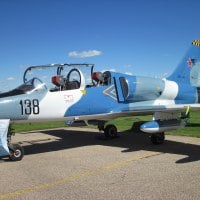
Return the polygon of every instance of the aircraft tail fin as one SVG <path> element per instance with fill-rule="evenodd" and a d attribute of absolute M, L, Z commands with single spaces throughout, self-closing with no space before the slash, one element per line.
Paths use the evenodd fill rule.
<path fill-rule="evenodd" d="M 167 79 L 178 82 L 179 83 L 191 84 L 195 86 L 200 87 L 200 40 L 194 40 L 191 47 L 187 52 L 180 63 L 174 71 Z"/>

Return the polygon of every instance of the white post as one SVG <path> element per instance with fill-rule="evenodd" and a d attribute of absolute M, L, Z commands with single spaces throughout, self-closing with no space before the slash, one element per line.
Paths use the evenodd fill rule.
<path fill-rule="evenodd" d="M 7 137 L 8 129 L 10 121 L 9 119 L 1 119 L 0 122 L 0 157 L 8 156 L 9 155 L 9 151 L 7 143 Z"/>

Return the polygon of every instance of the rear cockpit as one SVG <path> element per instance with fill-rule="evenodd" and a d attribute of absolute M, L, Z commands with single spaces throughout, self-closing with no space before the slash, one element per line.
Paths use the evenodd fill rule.
<path fill-rule="evenodd" d="M 104 71 L 106 72 L 101 73 L 103 72 L 93 72 L 91 76 L 92 78 L 93 87 L 94 86 L 101 86 L 110 85 L 111 83 L 111 73 L 108 71 Z"/>

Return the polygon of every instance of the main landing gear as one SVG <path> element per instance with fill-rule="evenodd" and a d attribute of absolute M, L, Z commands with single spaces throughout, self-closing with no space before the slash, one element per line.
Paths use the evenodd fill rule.
<path fill-rule="evenodd" d="M 12 161 L 18 161 L 22 160 L 22 159 L 24 155 L 24 150 L 22 146 L 18 144 L 11 144 L 11 136 L 13 133 L 13 129 L 9 126 L 8 134 L 7 136 L 7 140 L 9 152 L 9 159 Z"/>
<path fill-rule="evenodd" d="M 104 136 L 109 139 L 113 139 L 117 137 L 118 137 L 117 131 L 117 127 L 115 125 L 111 124 L 109 124 L 105 126 L 105 122 L 100 122 L 99 121 L 98 126 L 99 131 L 104 131 Z"/>
<path fill-rule="evenodd" d="M 105 126 L 105 123 L 107 122 L 101 121 L 98 123 L 98 127 L 99 131 L 104 131 L 104 134 L 105 138 L 110 139 L 112 139 L 118 137 L 117 129 L 115 125 L 111 124 L 109 124 Z M 160 132 L 162 133 L 155 133 L 150 136 L 150 141 L 151 139 L 152 144 L 157 145 L 163 144 L 165 139 L 165 135 L 164 132 Z M 141 130 L 139 128 L 142 122 L 141 122 L 138 124 L 134 125 L 133 130 L 137 132 L 141 132 Z"/>
<path fill-rule="evenodd" d="M 158 133 L 154 134 L 151 135 L 151 142 L 155 145 L 163 144 L 165 139 L 165 135 L 163 131 L 162 133 Z"/>
<path fill-rule="evenodd" d="M 165 134 L 164 132 L 161 132 L 157 133 L 152 133 L 151 137 L 150 135 L 150 139 L 152 143 L 152 144 L 157 145 L 163 144 L 165 139 Z M 140 133 L 146 133 L 140 130 L 140 126 L 146 122 L 144 121 L 140 121 L 136 122 L 133 124 L 132 131 Z M 149 134 L 148 132 L 147 134 Z"/>

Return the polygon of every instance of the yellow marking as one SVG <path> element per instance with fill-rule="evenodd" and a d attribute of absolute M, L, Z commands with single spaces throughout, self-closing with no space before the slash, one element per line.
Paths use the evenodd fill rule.
<path fill-rule="evenodd" d="M 87 91 L 86 93 L 86 90 L 81 90 L 82 94 L 85 95 L 86 95 Z"/>
<path fill-rule="evenodd" d="M 156 156 L 162 154 L 158 152 L 151 152 L 145 154 L 132 157 L 124 160 L 120 160 L 106 165 L 102 167 L 87 171 L 87 172 L 64 178 L 60 179 L 47 183 L 45 183 L 34 186 L 27 188 L 21 189 L 13 192 L 2 194 L 0 194 L 0 200 L 3 200 L 15 197 L 21 196 L 25 194 L 42 190 L 55 186 L 67 183 L 78 180 L 84 177 L 88 177 L 99 173 L 102 172 L 113 169 L 116 169 L 126 165 L 132 162 L 137 161 L 142 159 L 151 157 Z"/>
<path fill-rule="evenodd" d="M 192 45 L 196 46 L 200 46 L 200 40 L 194 40 L 192 43 Z"/>
<path fill-rule="evenodd" d="M 186 116 L 187 116 L 190 110 L 190 106 L 187 106 L 186 112 Z"/>

